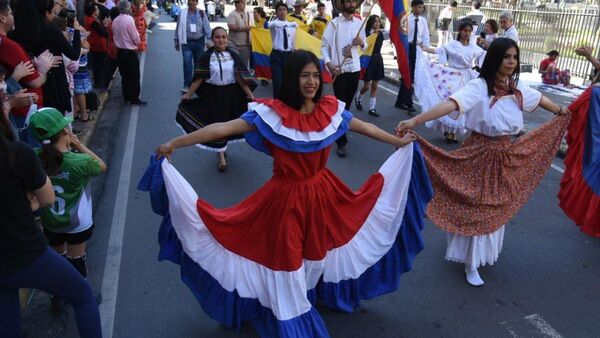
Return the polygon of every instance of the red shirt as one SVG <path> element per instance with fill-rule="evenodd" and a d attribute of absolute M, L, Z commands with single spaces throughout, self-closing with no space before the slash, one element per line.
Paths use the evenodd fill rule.
<path fill-rule="evenodd" d="M 9 77 L 12 73 L 15 67 L 21 62 L 33 61 L 31 59 L 22 47 L 17 43 L 6 36 L 0 35 L 1 42 L 0 43 L 0 63 L 7 71 L 6 76 Z M 37 104 L 39 108 L 43 106 L 43 92 L 42 87 L 38 88 L 28 88 L 27 83 L 28 83 L 39 78 L 40 74 L 36 71 L 34 73 L 21 79 L 19 82 L 21 86 L 25 89 L 27 93 L 36 93 L 38 96 Z M 19 108 L 13 108 L 10 112 L 17 116 L 26 116 L 29 110 L 29 107 L 21 107 Z"/>
<path fill-rule="evenodd" d="M 545 71 L 550 65 L 555 63 L 556 61 L 549 59 L 551 58 L 546 58 L 540 62 L 539 69 L 543 71 Z"/>
<path fill-rule="evenodd" d="M 94 23 L 101 25 L 94 17 L 89 16 L 85 16 L 84 21 L 84 28 L 91 33 L 88 35 L 87 40 L 90 45 L 90 51 L 97 52 L 107 52 L 107 38 L 101 35 L 92 27 Z"/>

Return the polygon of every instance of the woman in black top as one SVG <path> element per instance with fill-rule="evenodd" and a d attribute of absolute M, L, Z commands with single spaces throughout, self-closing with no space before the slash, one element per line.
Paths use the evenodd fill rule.
<path fill-rule="evenodd" d="M 30 288 L 41 289 L 66 301 L 74 307 L 80 337 L 101 337 L 100 317 L 93 293 L 88 283 L 66 259 L 47 247 L 41 227 L 35 223 L 33 211 L 40 207 L 48 206 L 55 202 L 53 188 L 43 169 L 39 159 L 32 149 L 24 143 L 16 142 L 7 118 L 7 112 L 3 111 L 0 115 L 0 296 L 0 337 L 17 337 L 21 336 L 20 315 L 19 288 Z M 0 99 L 3 103 L 5 99 L 4 92 L 0 92 Z"/>
<path fill-rule="evenodd" d="M 13 38 L 25 48 L 27 52 L 33 55 L 38 55 L 47 49 L 55 56 L 61 57 L 62 55 L 72 60 L 78 60 L 81 52 L 80 27 L 78 21 L 74 22 L 74 31 L 72 44 L 66 38 L 60 30 L 50 24 L 54 19 L 60 8 L 53 0 L 18 0 L 14 15 L 15 29 L 12 33 Z M 44 106 L 55 108 L 63 113 L 72 111 L 71 98 L 68 81 L 66 75 L 64 66 L 61 62 L 57 67 L 53 68 L 48 72 L 46 81 L 43 87 L 43 100 Z"/>

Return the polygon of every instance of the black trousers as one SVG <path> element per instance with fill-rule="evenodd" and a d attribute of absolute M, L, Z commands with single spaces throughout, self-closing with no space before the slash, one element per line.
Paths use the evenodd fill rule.
<path fill-rule="evenodd" d="M 139 100 L 140 88 L 140 77 L 139 60 L 136 50 L 118 49 L 117 54 L 117 60 L 118 68 L 122 78 L 122 91 L 125 101 L 134 102 Z"/>
<path fill-rule="evenodd" d="M 108 84 L 106 80 L 107 74 L 105 73 L 107 53 L 105 52 L 94 52 L 90 51 L 88 55 L 88 60 L 91 65 L 93 76 L 93 83 L 94 87 L 98 88 L 107 87 Z"/>
<path fill-rule="evenodd" d="M 413 96 L 414 90 L 413 88 L 407 89 L 404 84 L 404 79 L 401 79 L 400 87 L 395 105 L 395 107 L 400 108 L 402 104 L 408 107 L 413 107 Z M 416 44 L 409 43 L 408 57 L 411 76 L 412 80 L 414 85 L 414 79 L 416 56 Z"/>
<path fill-rule="evenodd" d="M 359 84 L 359 78 L 360 72 L 354 72 L 352 73 L 343 73 L 337 76 L 333 84 L 333 88 L 334 94 L 338 99 L 345 103 L 345 109 L 349 110 L 353 100 L 355 94 Z M 343 146 L 347 144 L 347 140 L 346 133 L 339 138 L 336 142 L 338 146 Z"/>

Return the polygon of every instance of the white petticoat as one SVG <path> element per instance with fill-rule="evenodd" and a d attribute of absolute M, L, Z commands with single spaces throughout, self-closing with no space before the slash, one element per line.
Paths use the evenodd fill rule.
<path fill-rule="evenodd" d="M 490 234 L 478 236 L 465 236 L 458 234 L 448 232 L 447 239 L 447 243 L 446 260 L 453 261 L 466 264 L 473 268 L 477 268 L 481 266 L 489 265 L 493 265 L 496 261 L 502 249 L 505 227 L 504 225 L 496 231 Z"/>

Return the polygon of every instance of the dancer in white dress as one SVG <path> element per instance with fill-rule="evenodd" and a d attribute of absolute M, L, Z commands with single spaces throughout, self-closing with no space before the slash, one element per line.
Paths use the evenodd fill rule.
<path fill-rule="evenodd" d="M 474 64 L 480 65 L 485 56 L 485 51 L 478 46 L 469 42 L 472 31 L 472 24 L 468 21 L 463 21 L 459 26 L 458 39 L 435 49 L 421 46 L 421 50 L 430 53 L 435 53 L 438 57 L 438 63 L 429 61 L 422 51 L 417 53 L 415 77 L 415 94 L 421 103 L 422 111 L 426 111 L 440 102 L 444 101 L 452 94 L 463 87 L 471 80 L 479 76 L 479 73 L 472 69 Z M 446 137 L 446 141 L 452 143 L 457 142 L 456 135 L 466 133 L 464 116 L 461 115 L 457 120 L 448 116 L 444 116 L 436 120 L 428 122 L 426 126 L 430 128 L 442 131 Z"/>

